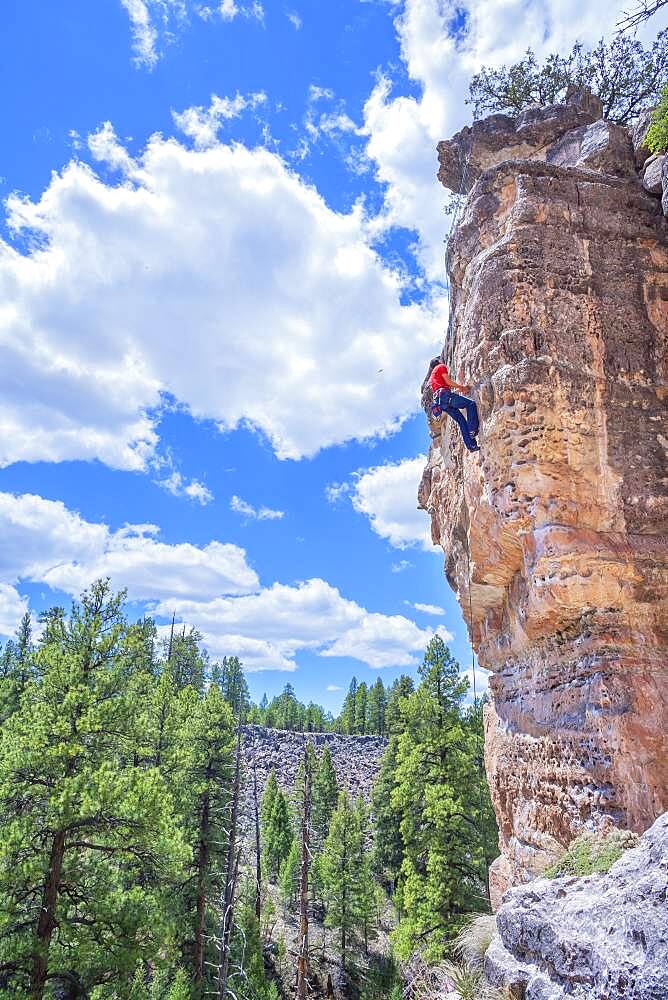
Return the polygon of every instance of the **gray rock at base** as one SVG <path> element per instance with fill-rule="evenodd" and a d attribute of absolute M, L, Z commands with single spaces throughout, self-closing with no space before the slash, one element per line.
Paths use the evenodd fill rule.
<path fill-rule="evenodd" d="M 668 155 L 664 159 L 662 167 L 662 207 L 664 215 L 668 217 Z"/>
<path fill-rule="evenodd" d="M 607 874 L 578 878 L 541 879 L 510 891 L 497 915 L 498 935 L 485 956 L 485 973 L 491 984 L 510 988 L 513 996 L 527 1000 L 666 1000 L 668 996 L 668 813 L 664 813 L 641 839 L 639 846 L 626 852 Z"/>
<path fill-rule="evenodd" d="M 651 151 L 645 143 L 648 131 L 653 121 L 651 121 L 654 108 L 649 108 L 641 112 L 634 126 L 629 130 L 634 152 L 636 166 L 640 171 L 646 161 L 651 155 Z"/>
<path fill-rule="evenodd" d="M 546 161 L 557 166 L 593 169 L 614 176 L 624 177 L 636 175 L 636 168 L 631 140 L 626 129 L 609 121 L 600 120 L 570 131 L 564 135 L 547 151 Z"/>
<path fill-rule="evenodd" d="M 662 175 L 665 158 L 665 154 L 655 154 L 647 160 L 643 171 L 642 180 L 644 189 L 653 195 L 662 195 L 663 188 Z"/>

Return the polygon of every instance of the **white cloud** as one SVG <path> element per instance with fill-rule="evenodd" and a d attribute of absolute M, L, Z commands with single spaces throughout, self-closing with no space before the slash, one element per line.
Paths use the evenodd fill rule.
<path fill-rule="evenodd" d="M 136 164 L 119 141 L 111 123 L 106 120 L 97 132 L 88 136 L 87 145 L 95 159 L 124 174 L 131 174 L 136 168 Z"/>
<path fill-rule="evenodd" d="M 155 136 L 122 185 L 106 185 L 81 163 L 70 163 L 35 203 L 15 196 L 8 198 L 8 221 L 13 230 L 34 236 L 35 249 L 24 255 L 0 241 L 0 466 L 20 460 L 98 459 L 116 468 L 143 469 L 155 454 L 157 413 L 166 392 L 198 418 L 212 418 L 223 431 L 248 422 L 269 437 L 279 458 L 310 456 L 330 445 L 392 433 L 416 407 L 425 362 L 440 341 L 445 305 L 401 304 L 402 280 L 370 249 L 367 221 L 360 205 L 347 214 L 334 212 L 271 151 L 219 144 L 201 152 Z M 97 148 L 122 163 L 115 138 L 108 129 Z M 382 405 L 371 374 L 384 368 Z M 263 370 L 262 403 L 257 405 L 257 367 Z M 331 344 L 337 343 L 337 365 L 331 365 Z"/>
<path fill-rule="evenodd" d="M 188 482 L 179 471 L 173 470 L 167 478 L 155 480 L 157 484 L 171 494 L 175 496 L 184 496 L 204 506 L 214 500 L 214 495 L 206 485 L 195 479 Z"/>
<path fill-rule="evenodd" d="M 566 51 L 578 40 L 592 45 L 605 33 L 612 35 L 623 4 L 600 0 L 540 0 L 531 4 L 521 0 L 404 0 L 395 22 L 401 47 L 401 54 L 409 76 L 423 89 L 419 97 L 393 96 L 391 80 L 381 77 L 364 107 L 365 129 L 369 138 L 366 154 L 375 161 L 378 178 L 387 185 L 384 224 L 418 229 L 421 260 L 433 280 L 444 280 L 442 242 L 448 227 L 442 209 L 446 198 L 444 190 L 435 182 L 437 141 L 449 137 L 470 121 L 471 109 L 465 104 L 470 77 L 484 65 L 498 66 L 518 60 L 530 45 L 540 58 L 553 51 Z M 648 32 L 655 34 L 660 26 L 657 18 Z"/>
<path fill-rule="evenodd" d="M 436 605 L 420 603 L 418 602 L 414 603 L 407 601 L 404 603 L 425 614 L 437 616 L 442 616 L 446 613 L 444 609 Z"/>
<path fill-rule="evenodd" d="M 27 599 L 21 596 L 13 586 L 0 582 L 0 636 L 14 636 L 20 621 L 28 608 Z"/>
<path fill-rule="evenodd" d="M 116 531 L 103 524 L 87 522 L 78 514 L 67 509 L 63 503 L 32 495 L 15 496 L 9 493 L 0 493 L 0 533 L 4 541 L 0 554 L 0 579 L 11 585 L 21 579 L 44 583 L 76 596 L 96 578 L 109 576 L 116 588 L 127 588 L 130 600 L 152 601 L 191 596 L 205 601 L 222 593 L 240 594 L 255 590 L 259 585 L 257 575 L 247 564 L 245 551 L 235 545 L 212 541 L 201 547 L 188 543 L 168 544 L 158 540 L 159 529 L 153 525 L 129 525 Z"/>
<path fill-rule="evenodd" d="M 331 684 L 326 686 L 326 691 L 331 692 L 337 692 L 343 689 L 339 686 L 334 684 Z"/>
<path fill-rule="evenodd" d="M 411 567 L 413 564 L 407 560 L 403 559 L 397 562 L 396 562 L 391 565 L 391 573 L 400 573 Z"/>
<path fill-rule="evenodd" d="M 398 549 L 420 544 L 426 550 L 433 551 L 434 547 L 431 541 L 429 521 L 424 512 L 417 509 L 417 490 L 426 461 L 425 455 L 375 467 L 359 473 L 353 487 L 352 502 L 356 510 L 367 516 L 374 532 Z"/>
<path fill-rule="evenodd" d="M 256 508 L 236 495 L 233 495 L 230 502 L 230 508 L 235 512 L 240 514 L 249 519 L 264 520 L 273 520 L 282 519 L 285 515 L 284 511 L 272 509 L 264 506 Z"/>
<path fill-rule="evenodd" d="M 328 502 L 332 504 L 336 504 L 350 493 L 351 487 L 348 482 L 344 482 L 340 483 L 333 483 L 326 486 L 325 493 Z"/>
<path fill-rule="evenodd" d="M 179 113 L 173 111 L 172 116 L 178 128 L 193 141 L 197 149 L 203 149 L 214 145 L 223 122 L 238 118 L 247 109 L 253 110 L 266 103 L 267 98 L 265 92 L 259 92 L 243 95 L 237 92 L 234 98 L 221 98 L 213 93 L 208 109 L 201 106 L 192 106 Z"/>
<path fill-rule="evenodd" d="M 489 689 L 489 679 L 491 672 L 483 669 L 478 665 L 476 665 L 475 672 L 475 693 L 477 698 L 481 698 Z M 474 677 L 472 667 L 459 672 L 469 680 L 468 700 L 473 701 L 474 695 Z"/>
<path fill-rule="evenodd" d="M 248 18 L 253 18 L 263 23 L 264 21 L 264 9 L 259 0 L 248 0 L 248 2 L 243 2 L 243 0 L 220 0 L 217 8 L 205 7 L 207 20 L 216 11 L 224 21 L 231 21 L 240 16 Z"/>
<path fill-rule="evenodd" d="M 134 53 L 136 64 L 152 68 L 157 61 L 156 43 L 157 39 L 157 32 L 152 22 L 147 0 L 121 0 L 121 3 L 126 10 L 130 20 Z"/>
<path fill-rule="evenodd" d="M 376 668 L 414 665 L 435 631 L 421 628 L 404 616 L 373 613 L 341 595 L 339 591 L 323 580 L 314 578 L 293 586 L 277 583 L 255 594 L 233 598 L 223 597 L 209 601 L 177 600 L 160 606 L 158 611 L 167 615 L 173 606 L 181 619 L 201 632 L 209 649 L 216 655 L 236 653 L 237 649 L 231 637 L 259 640 L 265 644 L 257 657 L 249 649 L 243 658 L 248 669 L 294 669 L 296 652 L 307 649 L 322 657 L 349 656 Z"/>
<path fill-rule="evenodd" d="M 301 29 L 303 22 L 301 16 L 297 12 L 293 11 L 289 11 L 286 15 L 293 26 L 297 31 Z"/>

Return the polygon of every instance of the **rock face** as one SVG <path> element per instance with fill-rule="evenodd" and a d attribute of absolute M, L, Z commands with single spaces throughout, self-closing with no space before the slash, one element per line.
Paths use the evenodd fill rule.
<path fill-rule="evenodd" d="M 326 744 L 330 751 L 339 786 L 348 791 L 353 798 L 363 797 L 369 803 L 374 782 L 380 768 L 381 759 L 387 744 L 385 738 L 377 736 L 347 736 L 329 733 L 302 733 L 278 730 L 253 725 L 244 727 L 243 736 L 245 775 L 245 799 L 252 795 L 253 769 L 256 768 L 258 789 L 260 797 L 271 769 L 275 770 L 279 786 L 289 793 L 294 791 L 299 765 L 303 754 L 305 741 L 311 741 L 319 755 Z"/>
<path fill-rule="evenodd" d="M 449 243 L 448 264 L 453 302 L 449 338 L 443 354 L 461 381 L 473 384 L 481 415 L 480 454 L 465 454 L 454 422 L 431 426 L 434 437 L 418 500 L 432 516 L 432 537 L 446 553 L 445 574 L 460 600 L 481 665 L 493 672 L 486 722 L 486 765 L 499 825 L 502 855 L 491 874 L 496 902 L 508 885 L 534 878 L 577 833 L 613 824 L 643 832 L 668 805 L 667 452 L 666 334 L 668 327 L 668 244 L 660 200 L 645 192 L 638 176 L 626 176 L 628 147 L 620 170 L 605 172 L 547 163 L 556 142 L 581 154 L 583 133 L 577 108 L 549 108 L 538 135 L 542 148 L 508 161 L 527 140 L 526 121 L 487 119 L 439 147 L 442 180 L 458 183 L 450 164 L 466 153 L 477 177 Z M 503 125 L 504 141 L 488 141 Z M 425 382 L 422 398 L 429 404 L 432 396 Z"/>
<path fill-rule="evenodd" d="M 568 997 L 596 1000 L 664 1000 L 668 995 L 668 812 L 655 822 L 636 848 L 628 851 L 605 875 L 537 881 L 530 886 L 511 890 L 497 915 L 498 936 L 494 940 L 485 957 L 485 974 L 493 985 L 511 987 L 514 996 L 528 1000 L 560 1000 Z"/>

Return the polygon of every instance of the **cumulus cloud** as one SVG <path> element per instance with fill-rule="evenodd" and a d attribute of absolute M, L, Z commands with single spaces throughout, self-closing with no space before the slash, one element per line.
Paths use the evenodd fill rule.
<path fill-rule="evenodd" d="M 230 508 L 235 512 L 249 519 L 260 520 L 273 520 L 282 519 L 285 515 L 284 511 L 272 509 L 265 506 L 256 508 L 236 495 L 233 495 L 230 502 Z"/>
<path fill-rule="evenodd" d="M 21 596 L 15 588 L 9 584 L 0 582 L 0 636 L 13 636 L 16 631 L 20 621 L 28 608 L 28 600 Z"/>
<path fill-rule="evenodd" d="M 449 224 L 442 212 L 446 192 L 435 189 L 436 144 L 470 122 L 471 110 L 465 103 L 470 77 L 484 65 L 498 66 L 518 60 L 530 45 L 540 58 L 554 51 L 567 51 L 577 40 L 593 45 L 604 33 L 613 34 L 623 3 L 610 4 L 609 0 L 542 0 L 532 3 L 520 0 L 409 0 L 395 5 L 398 12 L 395 22 L 403 61 L 410 79 L 422 89 L 419 96 L 395 96 L 390 76 L 381 75 L 365 106 L 364 127 L 368 136 L 367 155 L 374 161 L 378 178 L 386 185 L 385 210 L 381 225 L 416 229 L 419 237 L 420 259 L 432 279 L 443 280 L 443 239 Z M 657 33 L 657 21 L 647 31 Z"/>
<path fill-rule="evenodd" d="M 158 539 L 159 529 L 154 525 L 130 525 L 113 532 L 106 524 L 88 522 L 75 512 L 68 510 L 63 503 L 28 494 L 19 496 L 0 492 L 0 533 L 4 541 L 0 553 L 0 579 L 10 584 L 23 580 L 43 583 L 76 596 L 96 578 L 109 576 L 116 588 L 127 588 L 130 600 L 150 601 L 190 596 L 206 601 L 220 594 L 242 594 L 257 589 L 259 583 L 256 573 L 247 563 L 245 551 L 235 545 L 213 541 L 201 547 L 188 543 L 168 544 Z"/>
<path fill-rule="evenodd" d="M 99 459 L 115 468 L 144 469 L 156 452 L 159 412 L 167 393 L 198 418 L 210 418 L 225 432 L 246 422 L 266 434 L 280 459 L 310 456 L 330 445 L 393 433 L 414 409 L 425 360 L 441 339 L 445 304 L 402 304 L 403 278 L 386 267 L 370 245 L 367 221 L 360 205 L 348 213 L 336 213 L 273 152 L 220 143 L 200 152 L 156 135 L 136 161 L 124 160 L 116 137 L 105 126 L 94 148 L 131 172 L 121 185 L 107 185 L 82 163 L 72 163 L 53 178 L 37 203 L 13 196 L 8 199 L 8 222 L 13 231 L 29 236 L 34 249 L 25 254 L 0 241 L 0 466 L 19 460 Z M 383 406 L 369 375 L 384 368 Z M 262 369 L 262 406 L 257 403 L 257 370 Z M 332 343 L 337 345 L 337 365 L 331 365 Z"/>
<path fill-rule="evenodd" d="M 439 606 L 417 602 L 414 603 L 407 601 L 404 603 L 425 614 L 436 616 L 442 616 L 445 614 L 445 610 Z"/>
<path fill-rule="evenodd" d="M 423 511 L 417 509 L 417 489 L 427 458 L 422 455 L 395 463 L 390 463 L 371 468 L 358 474 L 352 488 L 352 503 L 356 510 L 367 517 L 374 532 L 389 541 L 392 546 L 402 549 L 410 546 L 421 545 L 425 550 L 433 551 L 428 519 Z"/>
<path fill-rule="evenodd" d="M 248 109 L 254 109 L 266 103 L 267 98 L 265 92 L 259 92 L 243 95 L 237 92 L 234 98 L 221 98 L 213 93 L 208 109 L 201 106 L 192 106 L 181 112 L 171 112 L 176 126 L 195 143 L 196 148 L 203 149 L 216 144 L 218 133 L 224 122 L 240 117 Z"/>
<path fill-rule="evenodd" d="M 174 469 L 167 478 L 155 480 L 158 485 L 174 496 L 183 496 L 196 502 L 203 506 L 213 501 L 214 496 L 207 486 L 196 479 L 189 481 L 183 477 L 181 473 Z"/>
<path fill-rule="evenodd" d="M 248 669 L 294 669 L 296 652 L 307 649 L 322 657 L 349 656 L 376 668 L 392 666 L 414 666 L 434 632 L 428 629 L 422 629 L 404 616 L 373 613 L 341 595 L 339 591 L 322 579 L 314 578 L 293 586 L 277 583 L 254 594 L 234 598 L 222 597 L 210 601 L 176 600 L 159 607 L 160 612 L 167 614 L 173 606 L 182 620 L 202 632 L 209 649 L 217 656 L 237 652 L 236 639 L 240 637 L 259 639 L 265 644 L 259 653 L 246 652 L 243 658 Z"/>

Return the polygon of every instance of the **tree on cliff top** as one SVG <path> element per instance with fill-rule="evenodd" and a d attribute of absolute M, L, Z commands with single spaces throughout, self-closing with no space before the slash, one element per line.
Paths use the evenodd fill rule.
<path fill-rule="evenodd" d="M 541 65 L 531 48 L 517 63 L 499 68 L 484 67 L 471 79 L 468 103 L 472 104 L 475 117 L 498 112 L 516 115 L 535 103 L 544 106 L 563 101 L 569 86 L 586 86 L 602 100 L 605 119 L 627 126 L 643 109 L 657 101 L 668 72 L 668 28 L 660 33 L 650 47 L 646 48 L 633 36 L 621 35 L 608 44 L 602 39 L 593 50 L 588 50 L 578 42 L 567 56 L 552 52 Z"/>

